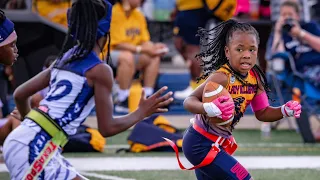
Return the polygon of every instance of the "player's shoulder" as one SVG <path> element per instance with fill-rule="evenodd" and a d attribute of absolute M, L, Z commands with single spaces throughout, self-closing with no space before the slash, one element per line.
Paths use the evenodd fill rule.
<path fill-rule="evenodd" d="M 91 80 L 94 81 L 105 82 L 109 83 L 113 81 L 113 71 L 111 67 L 108 64 L 104 63 L 100 63 L 91 69 L 86 73 L 86 77 Z"/>

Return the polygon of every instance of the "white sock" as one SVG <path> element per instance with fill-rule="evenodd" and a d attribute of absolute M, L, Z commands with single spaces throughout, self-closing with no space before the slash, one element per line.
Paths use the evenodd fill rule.
<path fill-rule="evenodd" d="M 129 93 L 129 89 L 126 89 L 122 90 L 124 89 L 119 89 L 118 94 L 118 99 L 121 103 L 122 102 L 126 100 L 127 97 L 128 99 Z"/>
<path fill-rule="evenodd" d="M 147 97 L 153 94 L 154 90 L 154 88 L 150 87 L 144 87 L 144 89 L 146 97 Z"/>

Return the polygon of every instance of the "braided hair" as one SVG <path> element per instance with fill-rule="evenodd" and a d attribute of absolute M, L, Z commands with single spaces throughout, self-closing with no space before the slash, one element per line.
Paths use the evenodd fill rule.
<path fill-rule="evenodd" d="M 200 28 L 198 32 L 198 36 L 200 36 L 200 43 L 202 47 L 202 51 L 196 55 L 196 58 L 201 61 L 201 65 L 203 68 L 203 74 L 197 80 L 205 79 L 213 72 L 217 70 L 229 62 L 225 54 L 225 47 L 230 41 L 234 32 L 239 31 L 254 34 L 259 45 L 260 38 L 258 33 L 254 27 L 247 23 L 240 23 L 234 20 L 230 19 L 219 24 L 211 30 L 207 30 L 202 28 Z M 254 74 L 258 77 L 265 91 L 268 92 L 270 91 L 265 74 L 259 66 L 255 64 L 252 70 Z M 243 85 L 247 85 L 247 82 L 245 82 L 239 73 L 235 73 L 232 69 L 227 69 L 229 72 L 234 74 L 235 78 L 237 78 Z"/>
<path fill-rule="evenodd" d="M 0 24 L 1 24 L 5 21 L 6 17 L 4 11 L 0 9 Z"/>
<path fill-rule="evenodd" d="M 70 22 L 67 34 L 64 41 L 62 50 L 58 56 L 57 61 L 54 66 L 60 65 L 59 61 L 60 62 L 65 52 L 68 48 L 69 41 L 72 41 L 72 46 L 74 47 L 71 57 L 62 64 L 64 65 L 74 61 L 82 59 L 89 55 L 89 54 L 93 49 L 97 41 L 98 21 L 103 18 L 106 14 L 105 10 L 106 6 L 102 0 L 76 0 L 71 6 L 69 16 Z"/>

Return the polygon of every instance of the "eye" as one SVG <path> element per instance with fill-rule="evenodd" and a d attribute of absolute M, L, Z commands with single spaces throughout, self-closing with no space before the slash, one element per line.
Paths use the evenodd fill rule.
<path fill-rule="evenodd" d="M 15 47 L 16 46 L 16 42 L 12 42 L 11 45 L 11 47 Z"/>
<path fill-rule="evenodd" d="M 257 50 L 254 49 L 250 49 L 250 52 L 255 52 Z"/>
<path fill-rule="evenodd" d="M 242 52 L 243 50 L 239 48 L 235 49 L 239 52 Z"/>

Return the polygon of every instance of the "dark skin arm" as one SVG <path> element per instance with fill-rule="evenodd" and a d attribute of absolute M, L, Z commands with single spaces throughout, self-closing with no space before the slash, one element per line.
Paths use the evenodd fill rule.
<path fill-rule="evenodd" d="M 185 99 L 183 104 L 185 109 L 194 114 L 206 114 L 206 113 L 203 107 L 202 98 L 203 91 L 205 86 L 207 82 L 212 81 L 217 83 L 223 86 L 224 88 L 227 84 L 228 79 L 227 76 L 223 73 L 213 73 L 208 77 L 206 81 L 199 86 L 193 91 L 191 95 L 190 95 Z"/>
<path fill-rule="evenodd" d="M 113 103 L 111 95 L 113 83 L 113 74 L 111 68 L 107 65 L 102 63 L 102 64 L 96 66 L 87 72 L 86 75 L 89 85 L 93 85 L 94 89 L 96 108 L 96 113 L 98 121 L 98 129 L 101 134 L 105 137 L 112 136 L 126 130 L 138 122 L 149 116 L 154 113 L 159 112 L 165 112 L 168 110 L 165 108 L 161 108 L 171 103 L 174 100 L 171 98 L 172 92 L 167 93 L 166 95 L 162 96 L 161 95 L 168 87 L 163 87 L 153 95 L 147 99 L 145 98 L 143 93 L 137 110 L 127 115 L 119 117 L 113 118 Z"/>
<path fill-rule="evenodd" d="M 272 122 L 277 121 L 283 118 L 282 112 L 281 111 L 281 107 L 275 107 L 269 106 L 261 110 L 255 112 L 255 114 L 256 118 L 260 121 L 267 122 Z M 264 89 L 261 84 L 262 83 L 259 83 L 259 87 L 256 96 L 260 94 L 266 92 L 262 89 Z"/>
<path fill-rule="evenodd" d="M 37 75 L 18 87 L 15 91 L 13 96 L 18 110 L 20 112 L 22 119 L 31 109 L 29 100 L 32 95 L 45 88 L 49 86 L 50 78 L 50 69 L 46 69 L 38 74 Z"/>

